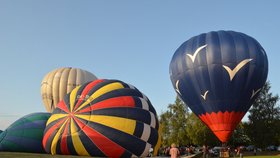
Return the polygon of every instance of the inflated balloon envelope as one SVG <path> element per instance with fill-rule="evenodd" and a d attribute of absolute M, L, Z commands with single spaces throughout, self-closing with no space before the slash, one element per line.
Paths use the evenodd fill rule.
<path fill-rule="evenodd" d="M 259 43 L 253 38 L 243 33 L 231 31 L 215 31 L 207 33 L 204 33 L 194 37 L 183 43 L 176 51 L 170 63 L 170 76 L 173 86 L 177 93 L 191 110 L 207 125 L 222 142 L 227 142 L 231 134 L 237 125 L 241 120 L 252 104 L 266 81 L 268 72 L 268 61 L 265 51 Z"/>
<path fill-rule="evenodd" d="M 43 153 L 45 153 L 42 143 L 43 135 L 46 125 L 46 123 L 51 114 L 49 113 L 33 113 L 28 115 L 27 115 L 19 119 L 12 124 L 5 130 L 1 133 L 0 131 L 0 151 L 19 152 Z"/>
<path fill-rule="evenodd" d="M 63 67 L 54 70 L 45 75 L 41 83 L 41 92 L 42 100 L 44 104 L 47 111 L 49 112 L 53 112 L 58 102 L 64 98 L 67 93 L 69 93 L 75 88 L 87 82 L 92 81 L 97 79 L 97 77 L 93 74 L 85 70 L 84 70 L 77 68 L 67 67 Z"/>
<path fill-rule="evenodd" d="M 159 126 L 156 111 L 146 96 L 133 86 L 118 80 L 96 80 L 82 85 L 76 88 L 65 96 L 64 100 L 58 103 L 57 107 L 48 121 L 43 140 L 43 145 L 47 153 L 55 154 L 74 155 L 96 156 L 107 157 L 146 157 L 149 153 L 151 147 L 157 148 L 159 143 L 160 137 L 158 132 Z"/>

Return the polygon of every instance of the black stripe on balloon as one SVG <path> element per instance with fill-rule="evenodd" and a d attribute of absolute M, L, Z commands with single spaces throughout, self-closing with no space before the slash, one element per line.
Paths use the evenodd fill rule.
<path fill-rule="evenodd" d="M 149 111 L 152 112 L 156 117 L 157 115 L 156 110 L 154 108 L 149 100 L 147 101 L 149 106 Z"/>
<path fill-rule="evenodd" d="M 144 99 L 148 105 L 149 109 L 150 113 L 151 111 L 156 117 L 157 115 L 157 114 L 154 108 L 149 100 L 146 100 Z M 135 106 L 138 107 L 143 108 L 142 103 L 142 102 L 139 97 L 135 97 L 133 96 L 135 102 Z"/>
<path fill-rule="evenodd" d="M 141 156 L 141 155 L 145 149 L 146 145 L 146 142 L 134 136 L 112 128 L 96 123 L 92 122 L 89 122 L 89 126 L 97 131 L 114 142 L 130 152 L 137 156 Z"/>
<path fill-rule="evenodd" d="M 59 108 L 55 108 L 53 112 L 53 114 L 67 114 L 65 111 Z"/>
<path fill-rule="evenodd" d="M 84 124 L 86 125 L 89 121 L 82 118 L 81 118 L 75 117 Z M 81 129 L 78 125 L 77 123 L 77 128 Z M 84 114 L 83 113 L 83 115 L 84 115 Z M 89 116 L 89 118 L 90 118 L 90 117 Z M 75 121 L 75 123 L 76 123 L 76 122 Z"/>
<path fill-rule="evenodd" d="M 72 138 L 71 135 L 68 135 L 66 140 L 67 144 L 66 143 L 69 152 L 71 156 L 72 155 L 78 155 L 73 144 Z"/>
<path fill-rule="evenodd" d="M 120 157 L 123 158 L 128 158 L 132 157 L 132 153 L 126 150 L 124 152 Z"/>
<path fill-rule="evenodd" d="M 159 127 L 159 122 L 157 118 L 156 120 L 156 124 L 155 129 L 157 129 L 158 131 Z M 156 115 L 156 117 L 157 117 L 157 116 Z"/>
<path fill-rule="evenodd" d="M 151 117 L 150 112 L 142 109 L 134 108 L 123 107 L 119 107 L 117 108 L 113 108 L 101 109 L 95 110 L 90 113 L 93 115 L 98 115 L 113 116 L 130 119 L 145 123 L 150 125 L 151 123 Z"/>
<path fill-rule="evenodd" d="M 99 149 L 90 139 L 85 132 L 81 130 L 80 132 L 79 130 L 79 136 L 86 150 L 91 156 L 95 156 L 106 157 L 106 155 L 100 150 Z"/>
<path fill-rule="evenodd" d="M 80 96 L 85 88 L 88 84 L 82 84 L 84 85 L 80 85 L 82 86 L 78 88 L 80 89 L 78 89 L 75 97 L 74 107 L 75 109 L 75 106 L 77 103 L 79 99 L 78 96 Z M 82 105 L 84 101 L 85 103 L 85 100 L 84 99 L 81 103 Z M 69 94 L 69 96 L 70 96 L 70 95 Z M 70 105 L 70 104 L 69 103 L 69 105 Z"/>
<path fill-rule="evenodd" d="M 60 120 L 65 119 L 64 117 L 62 118 L 60 118 L 52 122 L 47 125 L 44 131 L 46 131 L 43 133 L 45 133 L 51 128 L 55 126 Z M 60 126 L 64 123 L 62 123 L 58 126 Z M 57 127 L 58 128 L 57 126 L 55 132 L 57 129 L 58 131 Z"/>
<path fill-rule="evenodd" d="M 56 153 L 62 153 L 61 150 L 61 145 L 62 135 L 67 125 L 67 122 L 61 130 L 61 132 L 59 136 L 59 137 L 56 148 Z"/>
<path fill-rule="evenodd" d="M 158 140 L 158 131 L 155 129 L 151 127 L 150 128 L 150 132 L 151 130 L 150 136 L 147 142 L 152 145 L 155 146 Z"/>
<path fill-rule="evenodd" d="M 76 129 L 77 130 L 73 131 L 70 130 L 71 133 L 75 133 L 81 130 L 81 129 L 77 123 L 76 122 L 74 118 L 73 120 L 72 120 L 74 125 Z M 70 128 L 71 130 L 71 126 L 70 124 Z M 71 122 L 70 123 L 71 125 Z"/>
<path fill-rule="evenodd" d="M 142 109 L 143 108 L 142 103 L 139 97 L 137 97 L 133 96 L 133 97 L 135 104 L 136 109 L 137 108 L 141 108 Z"/>
<path fill-rule="evenodd" d="M 119 89 L 111 91 L 100 96 L 91 102 L 91 104 L 95 104 L 101 101 L 111 98 L 123 96 L 131 96 L 142 97 L 142 93 L 140 93 L 140 92 L 133 89 L 125 88 L 121 89 Z"/>
<path fill-rule="evenodd" d="M 60 135 L 60 139 L 58 139 L 57 145 L 55 151 L 56 149 L 56 153 L 62 154 L 61 149 L 61 133 Z"/>
<path fill-rule="evenodd" d="M 51 145 L 56 134 L 57 134 L 58 130 L 56 127 L 56 130 L 53 131 L 47 139 L 45 149 L 47 153 L 51 153 Z"/>
<path fill-rule="evenodd" d="M 70 111 L 70 94 L 67 94 L 64 98 L 63 100 L 65 104 L 66 108 L 67 106 L 68 111 Z"/>
<path fill-rule="evenodd" d="M 115 82 L 116 81 L 110 80 L 104 80 L 104 81 L 97 84 L 93 87 L 92 88 L 88 93 L 89 97 L 90 96 L 99 89 L 102 88 L 102 87 Z"/>
<path fill-rule="evenodd" d="M 143 133 L 144 128 L 144 124 L 139 122 L 136 122 L 136 125 L 133 135 L 139 138 L 141 138 L 141 137 Z"/>

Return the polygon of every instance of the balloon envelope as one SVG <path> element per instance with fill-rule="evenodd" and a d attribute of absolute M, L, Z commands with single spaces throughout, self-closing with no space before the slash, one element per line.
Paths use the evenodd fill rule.
<path fill-rule="evenodd" d="M 43 135 L 46 124 L 47 121 L 51 114 L 47 113 L 34 113 L 25 116 L 17 120 L 4 131 L 0 134 L 0 151 L 24 152 L 41 153 L 45 153 L 42 144 Z"/>
<path fill-rule="evenodd" d="M 46 109 L 48 112 L 52 112 L 55 108 L 58 102 L 64 98 L 64 96 L 76 87 L 87 82 L 92 81 L 97 79 L 96 76 L 89 72 L 78 68 L 64 67 L 63 68 L 59 68 L 52 71 L 47 74 L 43 79 L 41 83 L 41 93 L 42 99 Z"/>
<path fill-rule="evenodd" d="M 95 80 L 76 88 L 70 93 L 65 96 L 64 100 L 59 103 L 47 123 L 47 126 L 44 134 L 43 145 L 47 152 L 53 154 L 64 154 L 109 157 L 132 157 L 130 156 L 144 157 L 148 155 L 150 148 L 155 146 L 159 141 L 159 136 L 158 131 L 159 125 L 156 112 L 147 97 L 134 87 L 121 81 L 115 80 Z"/>
<path fill-rule="evenodd" d="M 176 51 L 170 63 L 170 77 L 174 88 L 180 97 L 190 108 L 214 133 L 222 142 L 226 142 L 229 138 L 232 132 L 248 110 L 266 81 L 268 70 L 268 61 L 265 51 L 259 43 L 254 38 L 242 33 L 231 31 L 218 31 L 201 34 L 190 39 L 182 44 Z"/>

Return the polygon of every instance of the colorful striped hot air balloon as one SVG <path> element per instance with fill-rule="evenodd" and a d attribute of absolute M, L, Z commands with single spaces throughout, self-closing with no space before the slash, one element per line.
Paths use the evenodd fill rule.
<path fill-rule="evenodd" d="M 190 39 L 181 45 L 174 54 L 170 64 L 170 77 L 173 85 L 177 93 L 190 108 L 214 133 L 222 142 L 227 142 L 232 132 L 248 110 L 266 81 L 268 70 L 268 62 L 266 54 L 263 48 L 254 38 L 242 33 L 231 31 L 219 31 L 201 34 Z"/>
<path fill-rule="evenodd" d="M 11 125 L 4 131 L 0 134 L 0 151 L 24 152 L 39 153 L 45 153 L 42 144 L 43 135 L 46 124 L 47 121 L 50 116 L 50 113 L 34 113 L 23 117 L 19 119 Z"/>
<path fill-rule="evenodd" d="M 64 98 L 67 93 L 71 92 L 74 88 L 83 84 L 87 82 L 92 81 L 97 79 L 96 76 L 89 72 L 78 68 L 64 67 L 63 68 L 59 68 L 52 71 L 47 74 L 43 79 L 41 83 L 41 93 L 42 99 L 47 111 L 49 112 L 53 112 L 58 102 Z"/>
<path fill-rule="evenodd" d="M 121 81 L 115 80 L 97 80 L 82 85 L 76 88 L 70 93 L 65 96 L 64 100 L 59 103 L 48 121 L 43 140 L 43 146 L 48 153 L 55 154 L 65 154 L 91 156 L 112 157 L 133 157 L 131 156 L 143 157 L 148 156 L 150 148 L 155 146 L 159 140 L 159 136 L 158 131 L 159 125 L 156 112 L 147 97 L 134 87 Z"/>

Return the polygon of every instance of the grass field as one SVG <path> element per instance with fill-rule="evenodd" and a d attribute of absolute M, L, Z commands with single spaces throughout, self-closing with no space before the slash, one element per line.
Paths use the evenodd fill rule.
<path fill-rule="evenodd" d="M 88 157 L 81 156 L 77 156 L 61 155 L 56 155 L 42 154 L 26 153 L 10 152 L 0 152 L 0 158 L 90 158 Z"/>
<path fill-rule="evenodd" d="M 246 156 L 243 158 L 280 158 L 280 154 L 279 156 L 272 155 L 270 156 Z M 236 156 L 236 158 L 237 158 L 237 157 Z"/>

